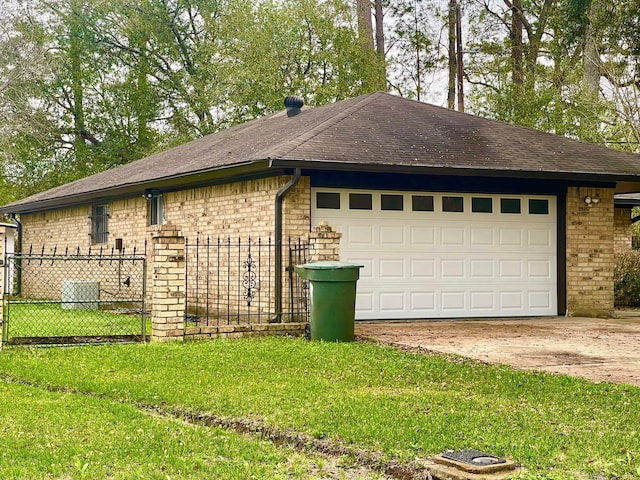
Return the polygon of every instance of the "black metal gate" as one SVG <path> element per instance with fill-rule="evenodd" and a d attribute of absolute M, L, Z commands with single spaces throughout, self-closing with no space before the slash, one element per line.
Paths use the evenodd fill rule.
<path fill-rule="evenodd" d="M 150 327 L 146 312 L 146 255 L 120 253 L 102 254 L 47 254 L 43 253 L 11 254 L 4 256 L 3 323 L 2 340 L 9 345 L 99 343 L 113 341 L 145 341 Z"/>
<path fill-rule="evenodd" d="M 186 239 L 185 247 L 186 273 L 186 309 L 185 322 L 191 326 L 215 326 L 285 322 L 304 322 L 308 320 L 308 285 L 294 272 L 294 265 L 304 263 L 308 260 L 309 244 L 301 239 L 291 240 L 282 244 L 276 244 L 271 239 L 249 238 L 245 240 L 218 237 L 192 240 Z M 274 278 L 276 249 L 282 249 L 284 262 L 281 305 L 276 305 Z"/>

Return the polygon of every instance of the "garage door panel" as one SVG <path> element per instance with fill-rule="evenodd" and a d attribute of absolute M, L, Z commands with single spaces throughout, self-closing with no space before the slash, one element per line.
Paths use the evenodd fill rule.
<path fill-rule="evenodd" d="M 552 304 L 551 292 L 547 291 L 528 291 L 528 305 L 530 309 L 542 309 L 546 310 L 550 308 Z"/>
<path fill-rule="evenodd" d="M 445 279 L 461 279 L 465 278 L 465 261 L 461 259 L 444 259 L 440 261 L 440 278 Z"/>
<path fill-rule="evenodd" d="M 458 312 L 465 311 L 465 291 L 445 291 L 440 293 L 441 304 L 441 308 L 443 312 Z"/>
<path fill-rule="evenodd" d="M 435 292 L 431 291 L 421 291 L 419 292 L 410 292 L 410 305 L 411 311 L 421 315 L 430 314 L 434 314 L 436 311 L 436 296 Z"/>
<path fill-rule="evenodd" d="M 515 246 L 520 247 L 523 245 L 522 232 L 521 228 L 501 228 L 499 238 L 500 239 L 499 244 L 501 246 Z"/>
<path fill-rule="evenodd" d="M 380 312 L 385 313 L 389 313 L 400 314 L 406 311 L 408 306 L 405 300 L 405 292 L 381 292 L 379 296 L 379 306 Z"/>
<path fill-rule="evenodd" d="M 477 246 L 481 247 L 494 246 L 495 238 L 495 234 L 494 229 L 489 227 L 485 228 L 476 227 L 471 229 L 470 244 L 472 247 Z"/>
<path fill-rule="evenodd" d="M 426 211 L 412 211 L 412 192 L 390 192 L 394 195 L 404 195 L 403 211 L 380 211 L 381 192 L 372 191 L 372 210 L 350 210 L 348 205 L 349 191 L 345 189 L 312 189 L 312 224 L 326 220 L 344 235 L 341 241 L 341 259 L 363 264 L 358 285 L 356 318 L 363 319 L 486 317 L 497 316 L 550 315 L 557 314 L 556 203 L 555 197 L 512 195 L 506 197 L 520 199 L 522 214 L 501 214 L 500 195 L 480 195 L 493 198 L 493 213 L 476 213 L 471 211 L 471 194 L 444 194 L 415 192 L 419 196 L 433 197 L 433 202 L 418 203 Z M 313 191 L 341 191 L 341 210 L 316 209 Z M 464 198 L 464 212 L 442 212 L 442 197 L 447 195 Z M 529 214 L 529 197 L 548 202 L 548 214 Z"/>
<path fill-rule="evenodd" d="M 354 256 L 342 256 L 342 260 L 346 262 L 363 265 L 363 268 L 360 269 L 359 272 L 360 279 L 366 281 L 367 279 L 372 280 L 374 279 L 374 260 L 370 258 Z"/>
<path fill-rule="evenodd" d="M 495 293 L 492 291 L 471 291 L 469 295 L 470 303 L 469 307 L 473 312 L 481 310 L 486 311 L 491 311 L 495 310 Z"/>
<path fill-rule="evenodd" d="M 528 241 L 527 245 L 533 247 L 550 247 L 554 241 L 551 237 L 551 232 L 547 229 L 528 229 L 527 234 Z"/>
<path fill-rule="evenodd" d="M 371 292 L 364 292 L 358 289 L 355 308 L 358 313 L 356 318 L 374 318 L 371 316 L 376 314 L 374 307 L 374 294 Z"/>
<path fill-rule="evenodd" d="M 379 245 L 383 247 L 386 246 L 397 246 L 405 244 L 405 235 L 404 228 L 399 226 L 383 226 L 379 228 Z"/>
<path fill-rule="evenodd" d="M 442 227 L 441 230 L 441 244 L 445 246 L 450 245 L 460 246 L 464 245 L 465 241 L 465 227 Z"/>
<path fill-rule="evenodd" d="M 409 226 L 410 232 L 411 245 L 417 246 L 430 245 L 434 245 L 436 244 L 435 240 L 436 230 L 434 227 L 423 227 Z"/>
<path fill-rule="evenodd" d="M 384 260 L 379 260 L 379 277 L 382 279 L 404 279 L 406 276 L 405 267 L 405 263 L 404 259 L 388 259 Z"/>
<path fill-rule="evenodd" d="M 551 279 L 553 273 L 552 266 L 552 262 L 547 259 L 538 259 L 534 260 L 527 260 L 527 269 L 528 277 L 533 278 L 540 278 Z"/>
<path fill-rule="evenodd" d="M 504 310 L 510 310 L 519 311 L 524 308 L 524 292 L 520 291 L 502 291 L 498 292 L 499 304 L 499 309 Z"/>
<path fill-rule="evenodd" d="M 410 273 L 411 278 L 416 279 L 432 279 L 436 278 L 436 270 L 435 259 L 417 259 L 413 258 L 409 260 L 411 266 Z"/>
<path fill-rule="evenodd" d="M 470 259 L 469 262 L 470 266 L 469 270 L 471 279 L 489 279 L 495 277 L 495 264 L 494 260 L 476 259 Z"/>
<path fill-rule="evenodd" d="M 362 225 L 353 225 L 346 228 L 346 240 L 349 245 L 365 245 L 369 246 L 374 244 L 374 229 L 372 226 Z"/>

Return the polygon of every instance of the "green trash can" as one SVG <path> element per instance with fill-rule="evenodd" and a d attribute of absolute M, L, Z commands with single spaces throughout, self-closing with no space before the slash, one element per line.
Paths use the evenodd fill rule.
<path fill-rule="evenodd" d="M 360 265 L 334 261 L 321 261 L 295 266 L 296 271 L 300 277 L 309 281 L 310 303 L 310 320 L 311 340 L 338 341 L 354 341 L 354 334 L 356 283 L 359 277 L 359 270 L 364 265 Z"/>

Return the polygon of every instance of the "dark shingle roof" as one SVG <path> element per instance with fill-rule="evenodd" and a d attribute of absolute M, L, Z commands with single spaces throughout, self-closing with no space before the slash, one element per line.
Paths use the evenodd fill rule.
<path fill-rule="evenodd" d="M 202 138 L 134 162 L 37 194 L 1 208 L 0 212 L 18 212 L 33 211 L 55 203 L 59 206 L 85 202 L 99 193 L 115 196 L 124 191 L 141 190 L 158 182 L 172 180 L 178 184 L 213 171 L 232 172 L 242 168 L 252 168 L 254 172 L 274 167 L 301 165 L 312 167 L 341 169 L 346 168 L 395 170 L 428 169 L 444 173 L 477 174 L 481 172 L 494 172 L 509 176 L 524 176 L 545 173 L 567 178 L 579 174 L 601 178 L 640 181 L 640 156 L 580 142 L 558 136 L 469 115 L 383 93 L 375 93 L 316 108 L 304 108 L 298 116 L 289 117 L 282 111 Z"/>

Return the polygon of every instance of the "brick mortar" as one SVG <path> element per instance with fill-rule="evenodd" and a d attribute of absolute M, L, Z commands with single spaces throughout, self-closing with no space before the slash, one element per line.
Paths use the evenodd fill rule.
<path fill-rule="evenodd" d="M 569 187 L 567 194 L 566 214 L 566 260 L 567 314 L 571 316 L 584 315 L 605 317 L 613 315 L 614 302 L 613 281 L 614 249 L 614 189 L 578 187 Z M 586 195 L 599 199 L 599 203 L 589 207 L 583 202 Z"/>
<path fill-rule="evenodd" d="M 189 327 L 185 330 L 184 339 L 197 340 L 219 338 L 233 338 L 274 335 L 276 336 L 285 335 L 301 336 L 305 333 L 306 323 L 302 322 L 297 322 L 293 323 L 264 324 L 242 325 L 227 325 L 203 327 Z"/>

